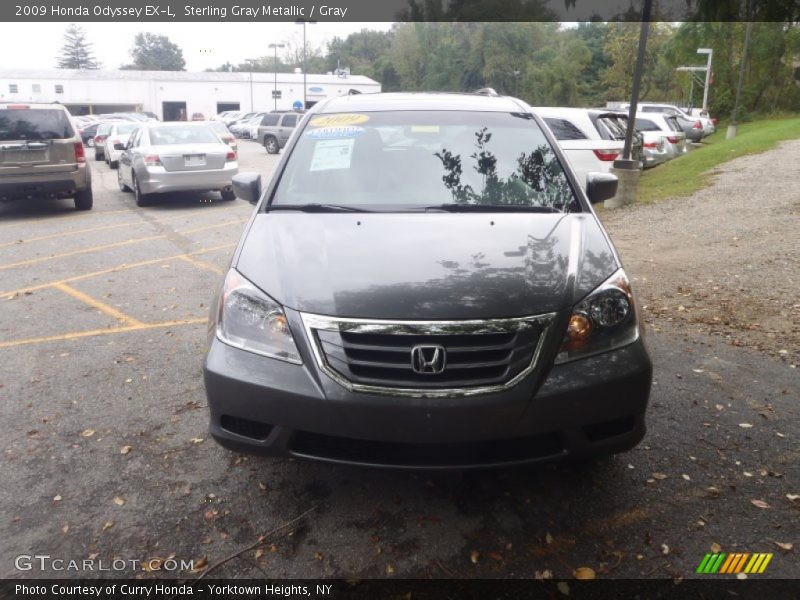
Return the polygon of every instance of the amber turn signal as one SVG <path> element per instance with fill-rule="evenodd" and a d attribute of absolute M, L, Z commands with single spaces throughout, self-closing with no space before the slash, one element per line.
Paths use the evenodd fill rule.
<path fill-rule="evenodd" d="M 569 322 L 566 334 L 569 341 L 569 345 L 573 348 L 580 347 L 588 338 L 591 333 L 592 327 L 592 322 L 588 317 L 582 314 L 576 313 L 571 316 Z"/>

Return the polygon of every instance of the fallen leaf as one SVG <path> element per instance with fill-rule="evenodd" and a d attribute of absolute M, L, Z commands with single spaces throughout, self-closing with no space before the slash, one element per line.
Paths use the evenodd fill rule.
<path fill-rule="evenodd" d="M 711 544 L 710 548 L 712 552 L 712 553 L 716 554 L 720 553 L 722 549 L 721 545 L 715 542 Z"/>
<path fill-rule="evenodd" d="M 568 584 L 564 581 L 561 581 L 557 583 L 557 588 L 560 593 L 566 596 L 570 595 L 570 589 Z"/>
<path fill-rule="evenodd" d="M 553 577 L 552 571 L 548 570 L 544 570 L 543 572 L 535 571 L 534 576 L 535 579 L 540 580 L 552 579 Z"/>
<path fill-rule="evenodd" d="M 114 503 L 119 506 L 123 506 L 126 502 L 124 499 L 118 496 L 113 499 L 113 501 Z"/>
<path fill-rule="evenodd" d="M 264 555 L 264 550 L 261 548 L 260 548 L 256 550 L 255 555 L 255 559 L 259 559 L 263 557 Z"/>
<path fill-rule="evenodd" d="M 709 486 L 705 489 L 709 494 L 713 496 L 717 496 L 720 494 L 720 490 L 717 487 L 713 486 Z"/>
<path fill-rule="evenodd" d="M 794 494 L 788 493 L 787 492 L 786 497 L 789 501 L 794 502 L 800 499 L 800 494 Z"/>
<path fill-rule="evenodd" d="M 585 580 L 591 580 L 596 578 L 595 572 L 592 568 L 588 567 L 578 567 L 573 573 L 574 579 Z"/>
<path fill-rule="evenodd" d="M 267 490 L 267 487 L 265 483 L 259 482 L 258 485 L 259 488 L 263 491 Z"/>
<path fill-rule="evenodd" d="M 106 531 L 114 526 L 114 522 L 112 521 L 106 521 L 102 527 L 102 531 Z"/>
<path fill-rule="evenodd" d="M 496 552 L 490 552 L 489 555 L 490 558 L 495 561 L 500 562 L 503 560 L 503 556 L 500 553 Z"/>
<path fill-rule="evenodd" d="M 654 479 L 660 480 L 664 480 L 668 477 L 668 475 L 658 472 L 656 472 L 651 474 Z"/>
<path fill-rule="evenodd" d="M 80 435 L 85 438 L 89 438 L 95 434 L 95 430 L 91 429 L 85 429 Z"/>
<path fill-rule="evenodd" d="M 691 480 L 690 476 L 686 474 L 682 474 L 682 478 L 687 481 L 691 481 Z"/>
<path fill-rule="evenodd" d="M 553 539 L 552 535 L 548 532 L 547 531 L 545 538 L 546 543 L 549 545 L 550 545 L 553 543 Z"/>
<path fill-rule="evenodd" d="M 99 555 L 99 553 L 90 553 L 87 558 L 90 560 L 95 560 Z"/>
<path fill-rule="evenodd" d="M 662 543 L 661 548 L 662 554 L 664 555 L 668 555 L 670 551 L 670 550 L 669 546 L 665 543 Z"/>
<path fill-rule="evenodd" d="M 202 557 L 194 561 L 193 562 L 193 571 L 197 571 L 205 569 L 208 565 L 208 561 L 206 556 L 202 556 Z"/>
<path fill-rule="evenodd" d="M 65 524 L 62 528 L 62 531 L 64 534 L 68 533 L 70 527 L 69 524 Z"/>
<path fill-rule="evenodd" d="M 204 438 L 194 437 L 190 440 L 192 444 L 198 444 L 203 442 L 204 440 Z"/>
<path fill-rule="evenodd" d="M 53 497 L 53 501 L 55 502 L 59 502 L 62 500 L 62 496 L 61 495 L 57 495 Z M 787 497 L 789 496 L 788 494 Z"/>
<path fill-rule="evenodd" d="M 391 564 L 387 564 L 386 567 L 385 572 L 386 570 L 386 574 L 391 575 L 395 573 L 395 567 Z"/>
<path fill-rule="evenodd" d="M 751 499 L 751 503 L 755 506 L 762 509 L 767 509 L 771 507 L 764 501 L 759 499 L 758 499 Z"/>
<path fill-rule="evenodd" d="M 315 552 L 314 556 L 315 560 L 320 561 L 321 561 L 324 559 L 324 555 L 320 552 Z"/>
<path fill-rule="evenodd" d="M 126 445 L 122 447 L 120 451 L 121 454 L 125 455 L 129 454 L 132 450 L 134 448 L 130 447 L 132 446 Z"/>
<path fill-rule="evenodd" d="M 693 372 L 698 373 L 704 373 L 704 370 L 702 369 L 692 369 Z"/>
<path fill-rule="evenodd" d="M 753 425 L 749 423 L 740 423 L 739 426 L 741 428 L 745 428 L 745 429 L 754 427 L 753 426 Z"/>
<path fill-rule="evenodd" d="M 470 554 L 470 560 L 473 564 L 477 564 L 479 562 L 480 558 L 480 554 L 477 550 L 473 550 Z"/>
<path fill-rule="evenodd" d="M 787 543 L 777 542 L 776 540 L 775 544 L 783 550 L 787 551 L 791 551 L 793 548 L 793 544 L 791 543 Z"/>

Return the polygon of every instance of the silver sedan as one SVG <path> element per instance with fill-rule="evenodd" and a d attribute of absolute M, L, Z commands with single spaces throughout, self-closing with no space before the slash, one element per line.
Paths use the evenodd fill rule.
<path fill-rule="evenodd" d="M 219 191 L 224 201 L 235 199 L 231 184 L 232 177 L 238 172 L 238 162 L 236 152 L 222 142 L 206 123 L 177 122 L 173 123 L 142 123 L 131 135 L 126 145 L 117 149 L 124 150 L 119 160 L 118 181 L 121 190 L 134 193 L 137 205 L 143 207 L 162 194 L 183 191 Z"/>

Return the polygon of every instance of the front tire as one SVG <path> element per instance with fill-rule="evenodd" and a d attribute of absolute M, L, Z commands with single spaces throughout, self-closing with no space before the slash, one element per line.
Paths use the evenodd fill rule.
<path fill-rule="evenodd" d="M 220 191 L 221 197 L 223 201 L 231 201 L 235 200 L 236 196 L 232 189 L 224 189 Z"/>
<path fill-rule="evenodd" d="M 109 167 L 113 170 L 119 169 L 118 168 L 119 164 L 118 161 L 109 161 Z"/>
<path fill-rule="evenodd" d="M 277 140 L 273 137 L 267 137 L 264 142 L 264 146 L 268 154 L 277 154 L 279 151 L 279 146 Z"/>
<path fill-rule="evenodd" d="M 94 160 L 100 162 L 98 161 L 103 161 L 105 157 L 104 156 L 102 153 L 97 151 L 97 147 L 95 147 L 95 151 Z"/>
<path fill-rule="evenodd" d="M 74 196 L 74 204 L 76 210 L 85 211 L 90 210 L 93 206 L 93 193 L 91 188 L 87 188 L 87 189 L 76 192 Z"/>

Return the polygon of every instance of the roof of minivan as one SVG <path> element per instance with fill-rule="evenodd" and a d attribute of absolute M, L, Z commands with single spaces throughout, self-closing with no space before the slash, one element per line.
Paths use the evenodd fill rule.
<path fill-rule="evenodd" d="M 359 112 L 409 110 L 437 110 L 503 112 L 520 112 L 524 108 L 512 98 L 505 96 L 492 96 L 479 94 L 419 92 L 420 93 L 392 93 L 358 94 L 336 97 L 322 103 L 318 113 Z"/>

